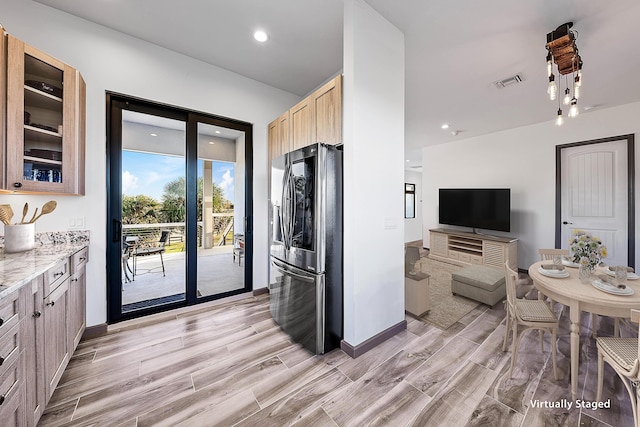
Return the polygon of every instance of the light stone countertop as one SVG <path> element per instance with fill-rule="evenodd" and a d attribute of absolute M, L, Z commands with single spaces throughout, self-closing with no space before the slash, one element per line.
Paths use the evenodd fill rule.
<path fill-rule="evenodd" d="M 89 234 L 87 230 L 78 232 L 68 232 L 40 233 L 36 235 L 35 248 L 29 251 L 14 253 L 5 253 L 4 248 L 0 248 L 0 299 L 4 298 L 46 271 L 60 261 L 70 257 L 74 253 L 89 245 Z M 0 238 L 0 246 L 5 242 Z"/>

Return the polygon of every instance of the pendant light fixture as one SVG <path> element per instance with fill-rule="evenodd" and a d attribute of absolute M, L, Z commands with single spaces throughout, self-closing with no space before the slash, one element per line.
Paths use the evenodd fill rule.
<path fill-rule="evenodd" d="M 562 81 L 561 76 L 565 76 L 564 83 L 565 88 L 563 94 L 562 101 L 564 105 L 569 105 L 568 117 L 575 117 L 579 114 L 578 103 L 582 81 L 582 61 L 576 44 L 577 32 L 570 29 L 573 27 L 572 21 L 561 25 L 553 31 L 547 34 L 547 45 L 546 43 L 547 54 L 546 58 L 547 66 L 548 83 L 547 90 L 550 100 L 556 100 L 558 93 L 561 89 Z M 557 117 L 555 122 L 559 127 L 564 122 L 560 105 L 558 101 Z M 556 81 L 556 72 L 558 76 Z"/>

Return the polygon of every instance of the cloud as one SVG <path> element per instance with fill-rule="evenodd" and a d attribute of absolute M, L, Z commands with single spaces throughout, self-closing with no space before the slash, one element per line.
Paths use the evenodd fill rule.
<path fill-rule="evenodd" d="M 230 170 L 226 170 L 223 175 L 222 177 L 222 181 L 220 184 L 220 186 L 224 193 L 226 198 L 228 199 L 232 199 L 232 195 L 234 190 L 234 179 L 231 175 L 231 174 Z"/>
<path fill-rule="evenodd" d="M 138 178 L 133 174 L 128 171 L 123 171 L 122 176 L 122 193 L 127 194 L 131 193 L 137 189 L 138 183 Z"/>

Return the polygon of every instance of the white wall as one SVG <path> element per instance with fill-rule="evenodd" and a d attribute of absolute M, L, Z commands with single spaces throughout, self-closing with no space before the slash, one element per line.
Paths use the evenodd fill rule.
<path fill-rule="evenodd" d="M 415 218 L 404 218 L 404 242 L 410 242 L 423 239 L 422 229 L 423 218 L 422 195 L 422 173 L 416 171 L 404 170 L 405 178 L 405 183 L 411 184 L 415 184 Z"/>
<path fill-rule="evenodd" d="M 345 0 L 344 25 L 343 133 L 344 147 L 344 341 L 355 346 L 404 320 L 404 290 L 403 267 L 404 221 L 403 197 L 404 167 L 404 38 L 402 33 L 361 0 Z"/>
<path fill-rule="evenodd" d="M 17 0 L 0 0 L 1 23 L 9 33 L 79 69 L 87 84 L 86 197 L 36 196 L 0 196 L 2 203 L 11 203 L 15 209 L 28 201 L 30 206 L 37 206 L 54 197 L 58 202 L 57 211 L 38 220 L 37 231 L 58 231 L 67 229 L 70 218 L 84 217 L 91 234 L 90 261 L 87 267 L 87 325 L 92 326 L 106 321 L 106 228 L 105 91 L 109 90 L 147 99 L 253 123 L 254 173 L 254 288 L 266 287 L 268 281 L 267 192 L 267 124 L 301 99 L 299 97 L 148 43 L 105 28 L 31 1 Z"/>
<path fill-rule="evenodd" d="M 511 187 L 512 221 L 510 233 L 491 233 L 498 235 L 510 235 L 519 239 L 518 248 L 518 268 L 526 268 L 539 259 L 538 248 L 555 247 L 555 150 L 557 145 L 629 134 L 637 134 L 640 130 L 640 102 L 613 108 L 589 111 L 573 119 L 566 120 L 562 127 L 555 126 L 552 120 L 542 123 L 451 143 L 423 148 L 423 209 L 425 246 L 429 247 L 429 229 L 438 226 L 438 189 L 442 187 Z M 640 175 L 637 170 L 640 163 L 640 151 L 636 146 L 636 175 L 635 179 L 636 201 L 640 196 Z M 636 266 L 640 265 L 640 241 L 636 239 Z M 636 230 L 640 223 L 640 210 L 636 209 Z"/>

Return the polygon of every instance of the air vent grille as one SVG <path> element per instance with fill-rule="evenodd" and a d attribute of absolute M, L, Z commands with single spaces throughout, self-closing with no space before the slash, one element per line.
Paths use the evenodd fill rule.
<path fill-rule="evenodd" d="M 516 74 L 516 75 L 494 82 L 494 85 L 499 89 L 505 88 L 505 87 L 519 83 L 523 81 L 521 74 Z"/>

